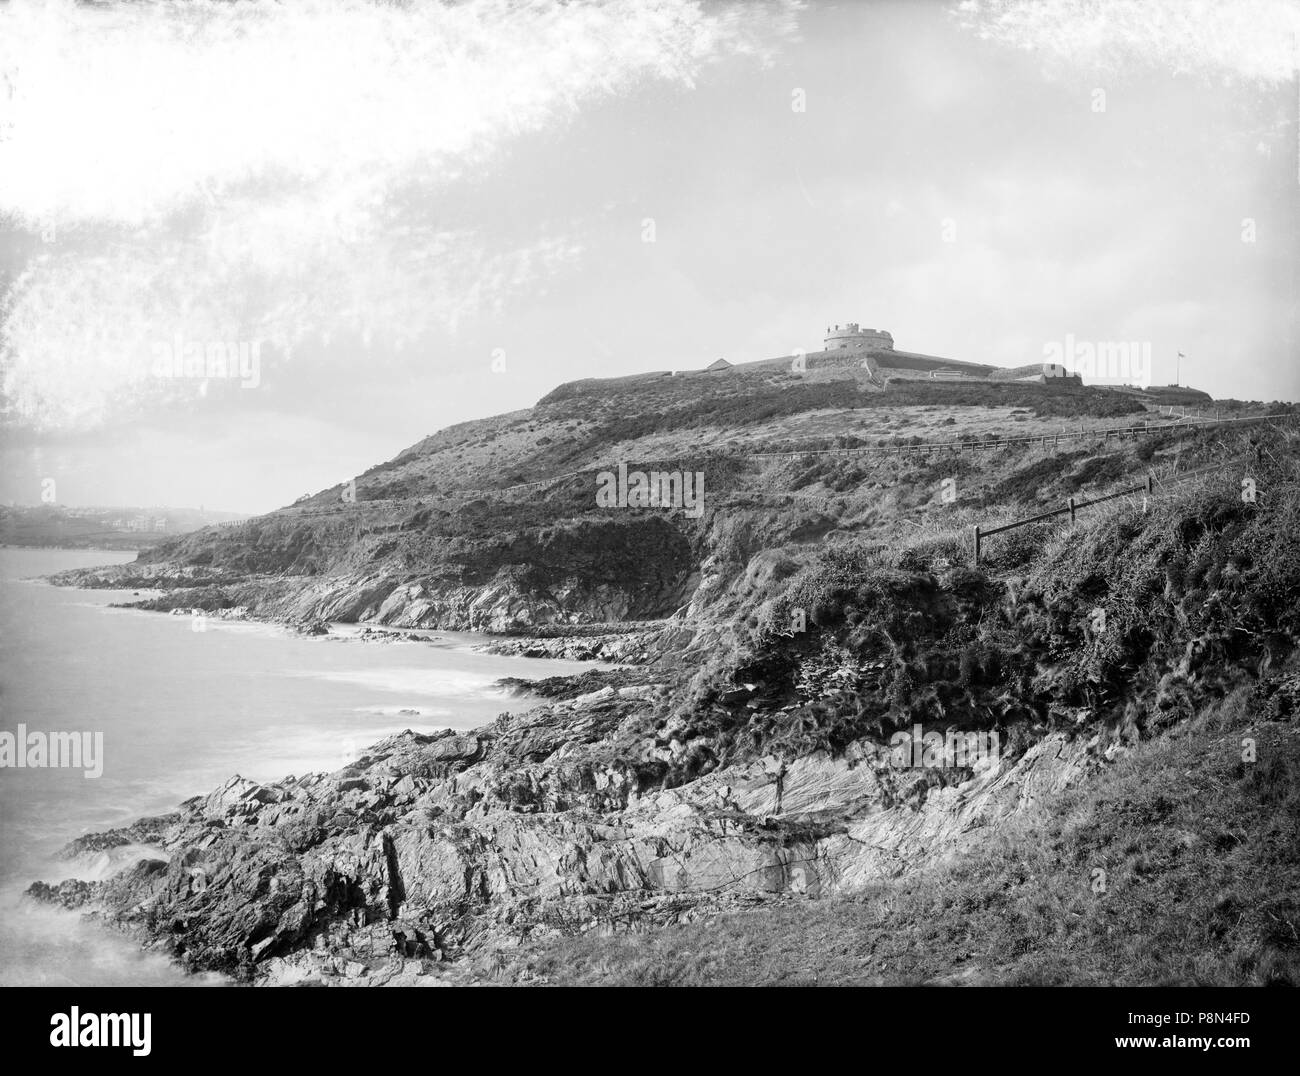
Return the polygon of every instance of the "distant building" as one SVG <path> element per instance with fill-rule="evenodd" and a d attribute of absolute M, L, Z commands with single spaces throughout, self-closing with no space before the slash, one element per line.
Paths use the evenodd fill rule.
<path fill-rule="evenodd" d="M 823 346 L 825 351 L 844 350 L 892 350 L 894 346 L 892 335 L 885 330 L 863 329 L 856 323 L 848 323 L 843 326 L 828 327 Z"/>
<path fill-rule="evenodd" d="M 1010 368 L 896 349 L 892 333 L 851 322 L 827 327 L 822 350 L 805 352 L 801 350 L 779 357 L 734 363 L 720 357 L 703 369 L 679 371 L 658 371 L 608 378 L 589 378 L 562 384 L 543 398 L 543 402 L 565 399 L 585 392 L 641 388 L 659 379 L 680 377 L 768 375 L 778 373 L 815 381 L 843 381 L 850 377 L 858 381 L 863 391 L 884 391 L 891 383 L 913 381 L 958 384 L 980 382 L 1055 384 L 1058 388 L 1084 384 L 1083 376 L 1059 362 L 1033 362 Z M 1168 390 L 1156 388 L 1141 391 L 1147 396 L 1163 392 L 1178 393 L 1190 391 L 1171 386 Z M 1122 385 L 1102 384 L 1097 387 L 1126 391 Z"/>

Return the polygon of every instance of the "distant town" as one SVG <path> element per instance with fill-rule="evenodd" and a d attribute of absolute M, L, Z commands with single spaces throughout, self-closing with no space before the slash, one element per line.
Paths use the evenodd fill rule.
<path fill-rule="evenodd" d="M 32 547 L 128 549 L 148 548 L 165 540 L 209 525 L 242 521 L 247 515 L 199 508 L 65 506 L 56 504 L 20 505 L 12 503 L 0 507 L 0 545 Z"/>

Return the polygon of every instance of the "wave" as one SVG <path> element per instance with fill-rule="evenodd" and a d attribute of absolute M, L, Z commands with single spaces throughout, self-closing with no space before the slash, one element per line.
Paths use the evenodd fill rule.
<path fill-rule="evenodd" d="M 339 683 L 351 684 L 379 691 L 436 697 L 484 698 L 499 695 L 500 691 L 493 686 L 497 676 L 452 670 L 411 667 L 397 667 L 385 669 L 311 670 L 294 672 L 289 674 Z"/>

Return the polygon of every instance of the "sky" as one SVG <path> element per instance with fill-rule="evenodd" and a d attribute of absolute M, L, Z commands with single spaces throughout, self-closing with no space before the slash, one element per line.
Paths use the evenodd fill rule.
<path fill-rule="evenodd" d="M 892 332 L 897 348 L 1008 367 L 1042 360 L 1071 341 L 1149 346 L 1152 382 L 1190 384 L 1223 398 L 1300 401 L 1300 47 L 1297 3 L 1101 0 L 901 3 L 431 0 L 150 0 L 8 0 L 0 16 L 0 501 L 78 505 L 170 505 L 261 513 L 341 482 L 448 424 L 527 407 L 564 380 L 764 358 L 817 348 L 827 325 L 852 321 Z M 196 350 L 217 365 L 185 370 Z"/>

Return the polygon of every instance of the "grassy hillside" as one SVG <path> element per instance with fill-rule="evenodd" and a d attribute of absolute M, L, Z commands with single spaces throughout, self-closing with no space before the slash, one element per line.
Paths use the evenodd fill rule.
<path fill-rule="evenodd" d="M 176 592 L 150 607 L 248 608 L 256 615 L 353 619 L 371 617 L 382 607 L 412 626 L 481 626 L 472 610 L 492 601 L 496 626 L 664 617 L 691 601 L 701 565 L 716 553 L 731 571 L 759 548 L 878 528 L 906 511 L 928 514 L 932 498 L 916 465 L 889 457 L 899 443 L 1047 436 L 1135 423 L 1146 414 L 1139 403 L 1113 393 L 1070 386 L 1002 385 L 906 385 L 883 392 L 867 379 L 809 380 L 780 367 L 715 378 L 652 376 L 564 385 L 531 409 L 450 427 L 356 477 L 263 517 L 162 542 L 141 554 L 138 564 L 100 583 L 163 586 Z M 595 474 L 622 461 L 639 468 L 703 472 L 706 508 L 701 518 L 655 510 L 608 511 L 595 504 Z M 1024 453 L 1009 449 L 998 458 L 947 465 L 946 473 L 997 478 Z M 756 456 L 758 451 L 822 453 L 841 448 L 870 450 L 872 457 L 846 463 L 827 456 Z M 383 604 L 401 590 L 455 597 L 409 612 L 412 600 Z M 211 580 L 206 588 L 196 587 L 195 570 Z"/>
<path fill-rule="evenodd" d="M 624 653 L 640 667 L 544 687 L 547 704 L 460 736 L 391 738 L 336 775 L 196 800 L 167 825 L 173 863 L 207 862 L 219 881 L 196 894 L 178 869 L 149 867 L 98 890 L 42 889 L 47 900 L 107 895 L 123 924 L 208 966 L 237 967 L 241 976 L 361 982 L 427 974 L 432 951 L 504 977 L 580 982 L 963 981 L 1294 981 L 1297 914 L 1294 675 L 1300 620 L 1300 432 L 1292 418 L 1203 428 L 1152 415 L 1123 394 L 1027 385 L 866 387 L 855 382 L 787 383 L 771 369 L 704 390 L 672 376 L 569 385 L 534 409 L 442 431 L 345 486 L 236 527 L 201 531 L 96 577 L 102 584 L 169 586 L 148 608 L 250 609 L 255 615 L 553 636 L 577 626 L 648 620 Z M 620 462 L 705 473 L 705 511 L 599 508 L 593 472 Z M 925 731 L 997 734 L 995 766 L 895 767 L 886 747 L 893 733 L 920 725 Z M 992 537 L 975 566 L 969 532 L 1136 485 L 1151 474 L 1156 489 Z M 396 922 L 421 944 L 378 967 Z M 214 832 L 205 811 L 232 817 L 247 808 L 258 816 Z M 245 869 L 253 861 L 285 883 L 268 890 Z M 901 442 L 928 441 L 927 452 L 902 453 Z M 1242 739 L 1254 740 L 1255 762 L 1241 761 Z M 656 935 L 618 931 L 674 923 Z"/>
<path fill-rule="evenodd" d="M 1073 385 L 905 383 L 882 391 L 868 380 L 806 380 L 782 367 L 711 377 L 658 375 L 563 385 L 532 409 L 450 427 L 339 486 L 238 526 L 211 528 L 159 544 L 103 584 L 164 586 L 176 592 L 150 607 L 248 608 L 254 615 L 297 618 L 366 619 L 382 614 L 407 626 L 520 630 L 530 625 L 665 617 L 691 603 L 707 563 L 720 591 L 759 551 L 872 536 L 895 544 L 918 529 L 955 531 L 1054 497 L 1103 491 L 1152 469 L 1171 470 L 1218 451 L 1223 438 L 1243 440 L 1235 431 L 1209 433 L 1148 412 L 1131 396 Z M 653 509 L 607 510 L 595 504 L 595 475 L 623 461 L 634 467 L 703 473 L 706 497 L 701 517 Z M 1161 430 L 1138 440 L 1104 440 L 1107 428 L 1145 425 Z M 894 448 L 928 444 L 971 445 L 973 450 L 899 456 Z M 996 557 L 1017 544 L 1008 538 L 990 549 Z M 195 584 L 195 570 L 211 579 L 206 589 Z"/>

